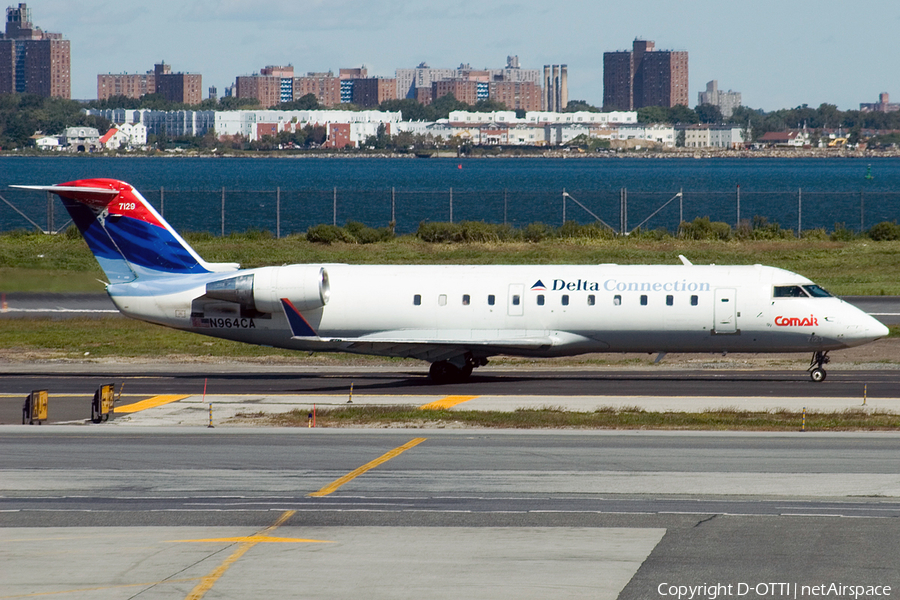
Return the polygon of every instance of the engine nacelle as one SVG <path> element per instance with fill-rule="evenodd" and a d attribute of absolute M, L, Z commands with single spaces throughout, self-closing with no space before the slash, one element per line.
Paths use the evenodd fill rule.
<path fill-rule="evenodd" d="M 328 302 L 330 290 L 327 272 L 324 267 L 311 265 L 291 265 L 278 267 L 267 267 L 256 269 L 252 272 L 210 283 L 206 287 L 206 297 L 239 304 L 244 308 L 266 313 L 274 313 L 282 310 L 281 299 L 285 298 L 291 301 L 298 310 L 309 310 L 322 307 Z"/>

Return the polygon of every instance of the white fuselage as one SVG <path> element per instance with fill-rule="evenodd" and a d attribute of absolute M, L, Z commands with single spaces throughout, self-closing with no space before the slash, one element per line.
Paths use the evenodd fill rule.
<path fill-rule="evenodd" d="M 760 266 L 649 265 L 431 266 L 332 265 L 308 266 L 327 270 L 328 294 L 324 305 L 310 304 L 300 312 L 316 334 L 313 339 L 293 336 L 284 312 L 269 309 L 251 314 L 227 302 L 202 301 L 207 283 L 248 274 L 270 283 L 269 295 L 294 301 L 295 288 L 277 276 L 279 267 L 175 278 L 153 282 L 111 285 L 108 291 L 121 310 L 129 316 L 199 333 L 251 343 L 303 350 L 342 351 L 431 359 L 458 352 L 480 355 L 562 356 L 591 352 L 790 352 L 826 351 L 858 345 L 887 335 L 887 329 L 875 319 L 835 297 L 777 297 L 775 286 L 806 286 L 812 281 L 782 269 Z M 411 351 L 430 344 L 440 350 Z"/>

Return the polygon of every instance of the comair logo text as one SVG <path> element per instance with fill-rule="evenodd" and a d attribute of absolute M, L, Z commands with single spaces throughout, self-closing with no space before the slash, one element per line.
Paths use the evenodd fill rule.
<path fill-rule="evenodd" d="M 818 319 L 812 315 L 804 318 L 791 317 L 777 316 L 774 320 L 775 325 L 784 327 L 791 326 L 818 326 Z"/>

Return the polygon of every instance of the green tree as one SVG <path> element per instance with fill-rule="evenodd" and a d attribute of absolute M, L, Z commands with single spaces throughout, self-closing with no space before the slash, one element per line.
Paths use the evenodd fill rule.
<path fill-rule="evenodd" d="M 643 107 L 638 109 L 637 112 L 638 121 L 642 123 L 662 123 L 669 122 L 669 116 L 668 112 L 665 108 L 656 106 L 652 106 L 648 107 Z"/>
<path fill-rule="evenodd" d="M 413 99 L 397 99 L 387 100 L 381 103 L 378 108 L 382 111 L 397 112 L 401 112 L 403 119 L 407 121 L 434 121 L 434 111 L 430 106 L 425 106 Z"/>
<path fill-rule="evenodd" d="M 569 100 L 566 107 L 562 112 L 577 112 L 581 111 L 594 112 L 601 112 L 601 109 L 597 107 L 590 104 L 583 100 Z"/>
<path fill-rule="evenodd" d="M 718 106 L 710 104 L 702 104 L 695 107 L 694 111 L 698 118 L 700 123 L 713 124 L 717 124 L 723 122 L 723 117 L 720 109 Z"/>
<path fill-rule="evenodd" d="M 283 103 L 278 104 L 272 107 L 272 110 L 316 110 L 321 108 L 315 95 L 316 94 L 309 93 L 291 102 Z"/>
<path fill-rule="evenodd" d="M 669 116 L 668 121 L 670 123 L 695 124 L 699 122 L 699 118 L 696 112 L 688 107 L 683 105 L 677 105 L 668 109 Z"/>

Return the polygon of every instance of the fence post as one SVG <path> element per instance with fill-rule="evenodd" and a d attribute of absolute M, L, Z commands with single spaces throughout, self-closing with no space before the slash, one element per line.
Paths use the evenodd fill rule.
<path fill-rule="evenodd" d="M 864 226 L 864 192 L 860 189 L 860 233 L 863 233 L 865 231 Z"/>
<path fill-rule="evenodd" d="M 47 228 L 47 233 L 51 235 L 54 231 L 53 226 L 54 219 L 53 202 L 53 196 L 50 192 L 46 192 L 47 200 L 47 217 L 48 221 Z"/>
<path fill-rule="evenodd" d="M 276 187 L 276 239 L 280 239 L 280 200 L 281 196 L 280 191 L 280 187 Z"/>
<path fill-rule="evenodd" d="M 223 185 L 222 189 L 221 208 L 221 237 L 225 237 L 225 188 Z"/>
<path fill-rule="evenodd" d="M 679 223 L 677 229 L 679 232 L 682 223 L 684 222 L 683 211 L 683 188 L 680 188 L 679 195 Z"/>
<path fill-rule="evenodd" d="M 160 188 L 160 213 L 163 218 L 165 217 L 164 212 L 164 189 L 162 185 Z"/>
<path fill-rule="evenodd" d="M 393 223 L 393 228 L 396 229 L 395 201 L 395 187 L 392 187 L 391 192 L 391 223 Z"/>
<path fill-rule="evenodd" d="M 336 219 L 337 199 L 337 190 L 335 186 L 333 189 L 333 225 L 336 226 Z"/>
<path fill-rule="evenodd" d="M 735 230 L 737 231 L 740 227 L 741 218 L 740 193 L 740 184 L 737 184 L 736 191 L 736 215 L 737 217 Z"/>
<path fill-rule="evenodd" d="M 453 193 L 452 188 L 453 187 L 449 188 L 449 220 L 452 225 L 453 222 Z"/>
<path fill-rule="evenodd" d="M 507 195 L 508 191 L 507 189 L 504 189 L 504 220 L 503 222 L 505 227 L 507 224 L 507 217 L 508 199 Z"/>
<path fill-rule="evenodd" d="M 566 193 L 565 188 L 563 188 L 562 193 L 562 224 L 565 225 L 566 221 L 566 198 L 567 194 Z"/>
<path fill-rule="evenodd" d="M 802 237 L 802 188 L 798 188 L 798 228 L 797 237 L 800 238 Z"/>

